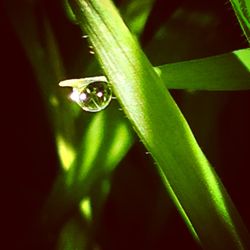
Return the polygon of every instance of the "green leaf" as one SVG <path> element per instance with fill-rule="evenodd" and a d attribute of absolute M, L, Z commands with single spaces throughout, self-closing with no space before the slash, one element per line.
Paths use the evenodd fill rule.
<path fill-rule="evenodd" d="M 230 0 L 231 3 L 237 17 L 243 31 L 250 45 L 250 1 L 248 0 Z"/>
<path fill-rule="evenodd" d="M 204 90 L 221 90 L 225 91 L 238 90 L 245 90 L 250 89 L 250 49 L 244 49 L 221 55 L 205 58 L 163 65 L 154 68 L 168 89 L 181 89 Z"/>
<path fill-rule="evenodd" d="M 190 229 L 204 248 L 209 249 L 244 249 L 250 246 L 248 234 L 233 204 L 216 174 L 199 147 L 186 121 L 159 77 L 131 34 L 124 24 L 117 11 L 109 0 L 85 0 L 71 0 L 71 4 L 81 28 L 88 34 L 99 61 L 112 85 L 117 96 L 126 114 L 143 142 L 156 162 L 165 185 L 172 198 Z"/>

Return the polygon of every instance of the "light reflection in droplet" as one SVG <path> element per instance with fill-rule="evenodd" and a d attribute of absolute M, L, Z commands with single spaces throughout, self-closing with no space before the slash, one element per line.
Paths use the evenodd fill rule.
<path fill-rule="evenodd" d="M 78 102 L 79 98 L 79 96 L 78 91 L 77 91 L 73 89 L 73 90 L 70 96 L 70 99 L 76 102 Z"/>
<path fill-rule="evenodd" d="M 79 97 L 79 99 L 82 103 L 83 102 L 87 99 L 87 95 L 85 93 L 81 93 Z"/>
<path fill-rule="evenodd" d="M 102 97 L 103 95 L 103 93 L 102 92 L 99 92 L 96 94 L 98 97 Z"/>

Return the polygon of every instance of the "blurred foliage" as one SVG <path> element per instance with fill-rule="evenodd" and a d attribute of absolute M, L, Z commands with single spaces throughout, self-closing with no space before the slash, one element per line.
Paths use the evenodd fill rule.
<path fill-rule="evenodd" d="M 198 249 L 196 245 L 166 194 L 160 179 L 152 166 L 153 162 L 132 131 L 118 105 L 115 101 L 104 111 L 96 115 L 85 113 L 67 99 L 68 92 L 58 88 L 58 82 L 66 78 L 99 75 L 101 71 L 94 58 L 89 52 L 87 39 L 82 39 L 80 31 L 74 23 L 68 19 L 65 9 L 65 2 L 59 1 L 37 0 L 9 1 L 4 1 L 5 12 L 2 18 L 6 34 L 4 38 L 6 50 L 5 70 L 7 83 L 15 87 L 14 98 L 24 109 L 9 118 L 20 123 L 14 128 L 16 139 L 12 151 L 20 155 L 18 162 L 14 162 L 11 173 L 11 184 L 14 188 L 10 197 L 12 209 L 9 220 L 10 232 L 12 239 L 8 244 L 10 249 L 159 249 L 167 242 L 170 249 L 180 249 L 184 246 L 189 249 Z M 122 0 L 115 1 L 127 24 L 133 33 L 140 37 L 144 50 L 154 65 L 159 65 L 231 52 L 248 46 L 230 6 L 225 6 L 223 1 L 180 1 L 165 15 L 167 1 L 137 1 Z M 247 226 L 250 227 L 249 205 L 246 201 L 249 188 L 247 170 L 250 163 L 247 146 L 250 138 L 249 101 L 249 92 L 225 92 L 171 91 L 174 97 L 188 121 L 199 143 L 214 166 L 230 194 Z M 82 167 L 83 162 L 88 162 L 88 168 Z M 23 160 L 25 168 L 19 168 Z"/>

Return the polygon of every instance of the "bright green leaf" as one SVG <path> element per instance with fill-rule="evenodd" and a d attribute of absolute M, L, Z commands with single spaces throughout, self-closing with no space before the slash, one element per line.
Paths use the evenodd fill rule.
<path fill-rule="evenodd" d="M 230 0 L 231 3 L 237 17 L 243 31 L 250 45 L 250 1 L 248 0 Z"/>
<path fill-rule="evenodd" d="M 125 112 L 144 144 L 152 155 L 158 166 L 166 187 L 184 218 L 188 218 L 187 224 L 190 226 L 191 230 L 196 232 L 203 247 L 207 249 L 243 249 L 249 247 L 249 236 L 235 208 L 216 174 L 199 147 L 187 123 L 160 79 L 121 19 L 117 11 L 109 0 L 85 0 L 72 0 L 71 3 L 80 26 L 87 33 L 99 60 L 108 78 L 113 85 L 114 90 Z"/>

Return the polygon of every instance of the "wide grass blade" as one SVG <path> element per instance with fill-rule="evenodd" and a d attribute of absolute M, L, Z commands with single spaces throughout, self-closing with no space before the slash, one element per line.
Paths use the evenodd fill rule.
<path fill-rule="evenodd" d="M 115 92 L 126 114 L 143 142 L 156 162 L 166 187 L 183 217 L 196 238 L 205 249 L 245 249 L 249 247 L 249 236 L 235 208 L 216 174 L 199 147 L 187 123 L 162 82 L 143 53 L 132 35 L 124 24 L 117 11 L 109 0 L 85 0 L 73 0 L 70 1 L 81 28 L 87 33 L 98 58 L 108 78 L 112 84 Z"/>

